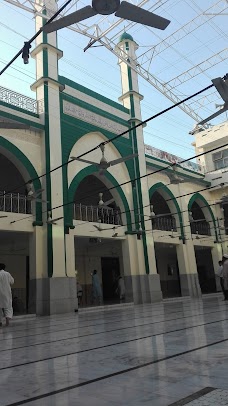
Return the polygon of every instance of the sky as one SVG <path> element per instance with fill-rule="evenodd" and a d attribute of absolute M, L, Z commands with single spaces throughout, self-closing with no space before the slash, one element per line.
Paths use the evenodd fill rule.
<path fill-rule="evenodd" d="M 170 26 L 164 31 L 149 29 L 139 24 L 131 24 L 126 20 L 113 29 L 107 36 L 110 40 L 116 44 L 121 33 L 125 30 L 131 34 L 139 47 L 137 53 L 138 61 L 142 67 L 168 88 L 180 99 L 184 98 L 211 84 L 211 79 L 221 76 L 228 72 L 227 61 L 228 51 L 227 47 L 228 27 L 228 0 L 194 0 L 164 0 L 156 1 L 149 0 L 144 7 L 171 20 Z M 112 54 L 107 48 L 100 46 L 91 48 L 85 52 L 83 50 L 89 41 L 88 37 L 65 28 L 58 32 L 58 47 L 63 51 L 64 56 L 59 62 L 59 74 L 65 76 L 115 101 L 121 96 L 121 87 L 120 72 L 116 55 Z M 189 134 L 196 122 L 178 107 L 171 111 L 151 121 L 144 130 L 144 139 L 145 143 L 174 154 L 184 158 L 188 158 L 194 155 L 194 149 L 191 144 L 194 140 L 193 136 Z M 35 32 L 35 26 L 34 15 L 3 0 L 0 1 L 0 69 L 22 48 L 24 42 L 32 37 Z M 31 57 L 29 65 L 24 65 L 20 56 L 7 71 L 0 76 L 0 86 L 8 88 L 35 99 L 35 93 L 30 90 L 30 86 L 35 80 L 35 73 L 36 69 L 34 61 Z M 157 90 L 143 78 L 139 76 L 139 89 L 144 98 L 141 104 L 143 120 L 173 104 L 166 96 Z M 198 98 L 192 99 L 190 107 L 204 119 L 215 111 L 215 103 L 222 103 L 222 99 L 213 89 Z M 107 29 L 118 20 L 115 16 L 110 16 L 107 20 L 95 17 L 87 21 L 82 27 L 91 28 L 94 23 L 98 24 L 101 30 Z M 78 9 L 91 3 L 86 0 L 78 0 Z M 145 57 L 140 56 L 145 53 L 153 56 L 150 64 L 146 63 Z M 216 124 L 225 120 L 227 116 L 223 114 L 211 124 Z M 190 70 L 192 71 L 180 76 L 182 84 L 170 80 Z M 137 4 L 137 0 L 131 0 L 132 3 Z M 69 12 L 76 11 L 73 7 Z"/>

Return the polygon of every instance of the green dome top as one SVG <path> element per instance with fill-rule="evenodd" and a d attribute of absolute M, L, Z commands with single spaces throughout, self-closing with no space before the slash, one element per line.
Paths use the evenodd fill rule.
<path fill-rule="evenodd" d="M 122 32 L 124 33 L 120 36 L 119 41 L 120 42 L 125 40 L 129 40 L 134 41 L 132 36 L 129 34 L 125 32 Z"/>

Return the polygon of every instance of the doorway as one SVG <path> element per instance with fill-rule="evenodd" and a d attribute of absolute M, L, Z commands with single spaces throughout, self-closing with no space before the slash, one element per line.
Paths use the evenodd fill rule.
<path fill-rule="evenodd" d="M 105 303 L 109 302 L 111 303 L 118 302 L 118 296 L 116 292 L 117 286 L 117 280 L 120 275 L 120 267 L 119 258 L 113 257 L 102 257 L 101 260 L 102 275 L 103 295 L 103 299 Z"/>
<path fill-rule="evenodd" d="M 214 293 L 217 292 L 216 284 L 215 275 L 212 257 L 211 249 L 212 248 L 195 246 L 195 252 L 197 268 L 198 275 L 199 279 L 199 283 L 201 288 L 201 292 L 204 294 Z"/>
<path fill-rule="evenodd" d="M 161 288 L 162 292 L 163 298 L 179 297 L 181 294 L 180 280 L 178 262 L 176 250 L 176 246 L 171 244 L 159 243 L 155 243 L 155 254 L 157 270 L 160 277 Z"/>

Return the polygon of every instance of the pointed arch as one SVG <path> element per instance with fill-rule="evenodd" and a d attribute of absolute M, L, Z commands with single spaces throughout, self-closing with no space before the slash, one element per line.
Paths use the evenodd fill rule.
<path fill-rule="evenodd" d="M 180 208 L 176 198 L 169 188 L 164 184 L 161 182 L 159 182 L 155 184 L 149 189 L 149 199 L 151 200 L 152 195 L 157 191 L 158 193 L 161 188 L 163 192 L 169 196 L 173 203 L 175 207 L 176 212 L 179 220 L 180 228 L 180 229 L 182 240 L 184 240 L 184 233 L 182 216 Z"/>
<path fill-rule="evenodd" d="M 216 239 L 217 241 L 217 237 L 216 222 L 215 217 L 211 208 L 208 202 L 205 198 L 204 196 L 197 192 L 198 193 L 194 193 L 190 199 L 188 205 L 188 209 L 190 212 L 193 204 L 193 203 L 198 201 L 202 203 L 203 204 L 203 208 L 208 211 L 209 216 L 210 216 L 213 223 Z"/>
<path fill-rule="evenodd" d="M 21 174 L 26 183 L 28 181 L 31 179 L 34 179 L 33 183 L 35 191 L 41 188 L 41 183 L 37 173 L 33 165 L 23 152 L 12 143 L 0 135 L 0 153 L 9 159 L 16 167 Z M 36 204 L 36 221 L 34 225 L 42 225 L 42 204 L 38 202 Z"/>
<path fill-rule="evenodd" d="M 81 170 L 74 178 L 71 183 L 69 187 L 68 194 L 68 200 L 71 204 L 68 205 L 68 209 L 66 214 L 67 218 L 67 222 L 71 227 L 73 224 L 73 215 L 72 206 L 75 194 L 80 183 L 84 178 L 95 173 L 96 168 L 92 165 Z M 131 217 L 131 212 L 125 195 L 122 189 L 119 185 L 119 184 L 113 176 L 107 171 L 106 172 L 104 176 L 112 185 L 115 189 L 118 194 L 123 206 L 126 217 L 127 226 L 127 230 L 130 231 L 132 230 Z"/>

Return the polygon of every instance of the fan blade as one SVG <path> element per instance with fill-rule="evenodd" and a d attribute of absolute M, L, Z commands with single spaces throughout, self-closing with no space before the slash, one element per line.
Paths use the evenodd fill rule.
<path fill-rule="evenodd" d="M 138 156 L 138 154 L 131 154 L 133 155 L 126 156 L 109 162 L 110 167 L 111 166 L 113 166 L 126 161 L 134 158 Z"/>
<path fill-rule="evenodd" d="M 104 201 L 104 206 L 105 204 L 107 206 L 112 203 L 114 202 L 114 198 L 113 198 L 109 200 L 105 202 Z M 103 206 L 103 205 L 101 206 L 102 208 Z"/>
<path fill-rule="evenodd" d="M 0 218 L 5 218 L 9 216 L 6 215 L 1 215 Z"/>
<path fill-rule="evenodd" d="M 63 217 L 61 217 L 53 219 L 49 222 L 52 223 L 61 219 L 63 219 Z"/>
<path fill-rule="evenodd" d="M 96 15 L 97 13 L 91 6 L 87 6 L 62 18 L 49 24 L 47 24 L 43 27 L 43 31 L 46 33 L 50 33 L 79 22 L 86 19 Z"/>
<path fill-rule="evenodd" d="M 36 198 L 32 200 L 36 202 L 49 203 L 49 201 L 48 201 L 37 198 Z"/>
<path fill-rule="evenodd" d="M 146 10 L 136 6 L 127 2 L 123 1 L 115 14 L 118 17 L 125 19 L 155 28 L 163 30 L 169 25 L 170 21 L 164 18 Z"/>
<path fill-rule="evenodd" d="M 86 163 L 93 165 L 97 165 L 97 163 L 92 161 L 86 160 L 79 158 L 71 156 L 70 159 L 75 160 Z"/>

